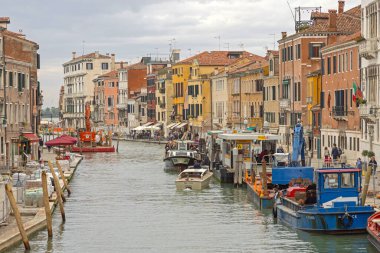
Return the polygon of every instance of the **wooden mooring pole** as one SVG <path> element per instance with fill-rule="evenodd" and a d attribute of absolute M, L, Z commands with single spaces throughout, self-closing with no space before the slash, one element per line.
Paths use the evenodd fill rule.
<path fill-rule="evenodd" d="M 6 193 L 9 200 L 14 213 L 19 231 L 22 238 L 23 243 L 25 248 L 25 250 L 30 250 L 30 246 L 28 238 L 24 228 L 23 225 L 20 213 L 18 209 L 18 207 L 12 191 L 12 187 L 9 183 L 5 185 L 5 187 Z"/>
<path fill-rule="evenodd" d="M 59 179 L 55 173 L 54 168 L 51 162 L 52 161 L 48 161 L 50 170 L 53 175 L 54 183 L 57 181 L 55 180 L 57 180 L 59 188 L 58 190 L 56 189 L 57 194 L 59 190 L 59 192 L 63 201 L 64 202 L 66 202 L 66 199 L 63 192 L 62 191 L 61 187 L 59 183 Z"/>
<path fill-rule="evenodd" d="M 49 197 L 47 185 L 47 180 L 46 171 L 42 171 L 42 175 L 41 176 L 43 192 L 44 205 L 46 217 L 47 224 L 48 236 L 49 237 L 51 238 L 53 236 L 52 231 L 52 219 L 49 201 Z"/>
<path fill-rule="evenodd" d="M 71 190 L 68 185 L 67 181 L 65 177 L 61 166 L 58 159 L 57 161 L 56 159 L 56 163 L 61 177 L 64 183 L 64 184 L 69 196 L 70 196 L 71 192 Z"/>
<path fill-rule="evenodd" d="M 362 205 L 364 206 L 365 204 L 368 190 L 371 176 L 372 172 L 372 166 L 368 166 L 367 169 L 365 177 L 364 186 L 362 190 Z"/>
<path fill-rule="evenodd" d="M 59 205 L 61 213 L 62 219 L 64 221 L 66 220 L 65 215 L 65 213 L 63 205 L 61 189 L 57 175 L 56 175 L 52 164 L 51 161 L 48 161 L 49 167 L 51 172 L 53 176 L 55 187 L 57 198 Z"/>

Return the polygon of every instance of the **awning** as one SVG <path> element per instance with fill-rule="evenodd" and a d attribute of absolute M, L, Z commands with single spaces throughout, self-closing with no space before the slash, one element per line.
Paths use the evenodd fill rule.
<path fill-rule="evenodd" d="M 145 127 L 143 126 L 139 126 L 134 128 L 131 130 L 137 131 L 141 131 L 145 129 Z"/>
<path fill-rule="evenodd" d="M 32 133 L 22 133 L 22 136 L 28 140 L 30 142 L 39 142 L 40 139 L 39 138 L 36 134 Z"/>
<path fill-rule="evenodd" d="M 175 127 L 176 128 L 181 128 L 187 125 L 189 123 L 184 122 L 180 124 Z"/>
<path fill-rule="evenodd" d="M 182 123 L 176 123 L 169 128 L 171 130 L 175 128 L 177 126 L 181 124 Z"/>
<path fill-rule="evenodd" d="M 213 125 L 220 129 L 222 128 L 222 125 L 219 123 L 213 123 Z"/>
<path fill-rule="evenodd" d="M 179 124 L 177 123 L 172 123 L 166 126 L 168 129 L 169 129 L 175 125 Z"/>
<path fill-rule="evenodd" d="M 154 124 L 153 122 L 148 122 L 144 124 L 143 123 L 142 127 L 146 127 Z"/>
<path fill-rule="evenodd" d="M 67 135 L 63 135 L 61 136 L 56 138 L 52 140 L 46 142 L 45 144 L 47 147 L 56 146 L 67 146 L 74 145 L 77 141 L 77 139 L 73 137 Z"/>

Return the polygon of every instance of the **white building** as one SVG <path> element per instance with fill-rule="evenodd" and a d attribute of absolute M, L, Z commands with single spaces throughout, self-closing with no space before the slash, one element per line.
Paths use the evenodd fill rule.
<path fill-rule="evenodd" d="M 214 129 L 221 129 L 227 127 L 228 103 L 227 77 L 228 77 L 227 68 L 220 72 L 216 71 L 211 77 L 212 97 L 212 121 Z"/>
<path fill-rule="evenodd" d="M 361 29 L 364 40 L 360 43 L 359 50 L 361 58 L 361 89 L 363 92 L 364 100 L 367 102 L 360 105 L 359 110 L 361 118 L 361 141 L 360 150 L 373 150 L 377 156 L 380 152 L 380 129 L 379 125 L 380 117 L 380 94 L 380 56 L 379 52 L 380 44 L 380 0 L 362 0 L 361 2 L 362 16 L 362 25 Z"/>
<path fill-rule="evenodd" d="M 77 57 L 74 51 L 71 60 L 63 64 L 64 72 L 64 94 L 63 98 L 64 106 L 64 111 L 62 112 L 64 124 L 65 127 L 78 128 L 85 128 L 85 116 L 84 114 L 86 101 L 92 104 L 94 96 L 94 85 L 93 80 L 97 78 L 98 76 L 109 72 L 115 69 L 115 54 L 107 55 L 103 55 L 96 51 L 96 52 Z"/>
<path fill-rule="evenodd" d="M 128 68 L 124 66 L 122 62 L 120 68 L 118 71 L 119 80 L 118 99 L 117 107 L 119 111 L 118 115 L 119 119 L 119 125 L 121 128 L 125 128 L 127 126 L 128 120 L 127 108 L 128 100 Z"/>

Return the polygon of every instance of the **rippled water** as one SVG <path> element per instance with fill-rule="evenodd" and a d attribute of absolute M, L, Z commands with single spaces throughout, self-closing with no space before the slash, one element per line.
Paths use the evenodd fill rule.
<path fill-rule="evenodd" d="M 254 207 L 247 199 L 245 189 L 235 189 L 230 186 L 223 186 L 213 181 L 208 189 L 201 191 L 175 191 L 175 181 L 176 175 L 163 172 L 163 146 L 137 143 L 120 143 L 120 154 L 88 154 L 79 167 L 71 185 L 73 192 L 65 204 L 67 222 L 62 225 L 58 209 L 55 213 L 53 223 L 53 240 L 47 240 L 47 231 L 40 231 L 30 238 L 32 252 L 214 252 L 368 252 L 376 252 L 364 235 L 348 236 L 330 236 L 298 232 L 284 225 L 275 223 L 270 212 L 263 213 Z M 9 252 L 23 252 L 23 245 L 21 244 Z"/>

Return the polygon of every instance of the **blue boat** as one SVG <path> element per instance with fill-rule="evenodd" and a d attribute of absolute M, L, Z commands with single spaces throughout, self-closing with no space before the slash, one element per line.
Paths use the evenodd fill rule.
<path fill-rule="evenodd" d="M 277 195 L 275 206 L 273 210 L 277 219 L 295 228 L 306 231 L 336 234 L 353 233 L 360 233 L 365 232 L 367 224 L 367 219 L 375 212 L 372 206 L 363 206 L 360 199 L 361 181 L 361 170 L 353 168 L 344 168 L 340 169 L 328 168 L 326 169 L 319 169 L 315 171 L 316 185 L 311 185 L 307 187 L 294 185 L 286 190 L 282 196 Z"/>

